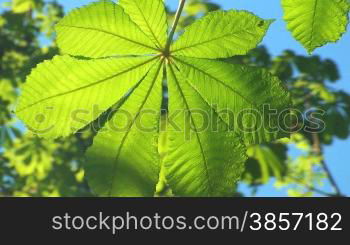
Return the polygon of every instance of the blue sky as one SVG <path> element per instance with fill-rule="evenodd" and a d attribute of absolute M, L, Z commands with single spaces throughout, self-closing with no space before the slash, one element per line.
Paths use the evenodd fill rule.
<path fill-rule="evenodd" d="M 280 0 L 214 0 L 212 1 L 219 4 L 225 9 L 238 9 L 250 11 L 263 18 L 270 19 L 276 19 L 263 41 L 262 44 L 266 46 L 272 55 L 277 55 L 286 49 L 290 49 L 301 55 L 308 55 L 303 48 L 298 42 L 294 40 L 290 33 L 286 29 L 282 11 L 280 4 Z M 332 146 L 325 148 L 325 158 L 343 193 L 350 195 L 350 160 L 349 162 L 350 139 L 344 141 L 336 140 Z M 344 35 L 340 41 L 335 44 L 329 44 L 316 50 L 314 54 L 319 55 L 323 58 L 329 58 L 333 60 L 338 64 L 342 77 L 341 81 L 332 86 L 337 89 L 342 89 L 350 93 L 350 61 L 348 57 L 350 53 L 350 31 Z M 286 189 L 276 190 L 273 186 L 273 182 L 259 189 L 257 196 L 286 196 Z M 69 11 L 73 8 L 92 2 L 94 0 L 57 0 L 65 7 L 65 11 Z M 167 0 L 166 3 L 172 8 L 176 8 L 178 0 Z M 249 195 L 249 190 L 242 184 L 240 188 L 245 194 Z M 298 154 L 294 150 L 290 150 L 292 156 Z M 327 183 L 324 189 L 330 191 L 330 187 Z M 0 0 L 1 3 L 5 1 Z"/>

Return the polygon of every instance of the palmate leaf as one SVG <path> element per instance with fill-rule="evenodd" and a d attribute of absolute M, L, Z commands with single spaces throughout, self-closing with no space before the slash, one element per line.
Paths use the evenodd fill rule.
<path fill-rule="evenodd" d="M 284 18 L 287 23 L 287 27 L 291 31 L 293 36 L 306 48 L 309 53 L 312 53 L 315 49 L 324 45 L 329 42 L 335 42 L 339 40 L 342 34 L 346 31 L 346 27 L 348 23 L 348 13 L 350 9 L 350 3 L 346 0 L 282 0 L 282 6 L 284 10 Z"/>
<path fill-rule="evenodd" d="M 265 126 L 257 127 L 260 121 L 274 126 L 278 125 L 278 116 L 254 121 L 252 115 L 243 119 L 243 126 L 251 126 L 256 131 L 248 132 L 242 131 L 220 111 L 229 111 L 236 114 L 245 109 L 261 114 L 264 103 L 280 112 L 288 107 L 290 102 L 289 96 L 278 79 L 262 69 L 228 64 L 203 58 L 219 58 L 246 53 L 261 41 L 271 21 L 261 19 L 250 13 L 242 11 L 215 12 L 194 23 L 169 49 L 164 5 L 162 0 L 120 0 L 118 4 L 108 1 L 101 1 L 73 11 L 57 24 L 58 44 L 64 55 L 38 65 L 27 79 L 16 114 L 33 130 L 44 137 L 53 138 L 70 135 L 99 118 L 102 112 L 110 112 L 106 121 L 94 139 L 93 145 L 87 151 L 86 175 L 90 186 L 98 196 L 153 196 L 161 169 L 174 194 L 180 196 L 233 196 L 234 186 L 244 168 L 246 145 L 273 140 L 283 136 L 283 131 L 269 132 Z M 166 133 L 160 132 L 161 110 L 164 100 L 164 84 L 169 92 L 169 106 L 166 114 L 162 118 L 167 117 Z M 166 135 L 166 147 L 159 147 L 160 141 L 160 135 Z M 166 149 L 160 158 L 159 149 Z"/>

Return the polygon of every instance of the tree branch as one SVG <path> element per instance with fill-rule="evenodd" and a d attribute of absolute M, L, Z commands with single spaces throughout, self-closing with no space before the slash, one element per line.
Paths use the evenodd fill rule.
<path fill-rule="evenodd" d="M 320 161 L 321 165 L 325 172 L 328 178 L 331 185 L 335 191 L 335 196 L 343 196 L 338 185 L 335 180 L 335 179 L 332 174 L 325 161 L 323 160 Z M 318 133 L 314 132 L 311 133 L 312 139 L 312 150 L 315 155 L 320 156 L 324 156 L 322 147 Z"/>
<path fill-rule="evenodd" d="M 321 164 L 327 175 L 329 180 L 337 195 L 338 196 L 343 196 L 343 194 L 342 194 L 338 185 L 330 171 L 330 170 L 327 165 L 325 161 L 323 160 L 322 159 Z"/>

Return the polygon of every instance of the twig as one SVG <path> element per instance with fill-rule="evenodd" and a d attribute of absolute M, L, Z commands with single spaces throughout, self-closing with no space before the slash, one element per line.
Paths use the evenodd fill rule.
<path fill-rule="evenodd" d="M 303 185 L 303 186 L 311 191 L 316 192 L 319 194 L 326 196 L 332 197 L 343 196 L 341 195 L 336 194 L 332 193 L 329 193 L 315 187 L 309 185 L 305 183 L 301 183 L 303 182 L 301 181 L 297 178 L 289 176 L 289 178 L 290 178 L 294 181 L 301 185 Z"/>
<path fill-rule="evenodd" d="M 339 187 L 330 171 L 330 170 L 327 165 L 325 161 L 323 160 L 322 159 L 321 164 L 327 175 L 332 186 L 335 190 L 337 196 L 343 196 L 343 194 L 341 192 Z"/>
<path fill-rule="evenodd" d="M 341 192 L 339 187 L 335 180 L 335 179 L 331 173 L 331 172 L 326 163 L 324 160 L 321 160 L 321 165 L 325 172 L 328 178 L 331 185 L 335 191 L 335 196 L 344 196 Z M 322 156 L 324 155 L 322 147 L 318 133 L 314 132 L 311 133 L 312 141 L 312 149 L 313 153 L 317 156 Z M 310 103 L 307 99 L 306 104 L 306 106 L 309 110 L 311 107 Z"/>
<path fill-rule="evenodd" d="M 320 161 L 321 165 L 325 172 L 328 178 L 331 185 L 334 189 L 337 196 L 342 196 L 340 189 L 329 169 L 325 161 L 323 160 Z M 322 156 L 323 154 L 323 150 L 322 150 L 320 141 L 319 136 L 316 132 L 312 132 L 313 150 L 314 154 L 315 154 L 318 156 Z"/>

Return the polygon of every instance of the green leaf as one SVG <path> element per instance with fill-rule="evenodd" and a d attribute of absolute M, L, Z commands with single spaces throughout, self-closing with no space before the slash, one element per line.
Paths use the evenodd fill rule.
<path fill-rule="evenodd" d="M 90 187 L 99 196 L 151 196 L 155 194 L 158 181 L 175 195 L 192 196 L 233 196 L 235 190 L 234 186 L 242 173 L 244 163 L 247 158 L 245 144 L 271 140 L 281 136 L 267 134 L 264 129 L 248 134 L 242 133 L 219 113 L 216 109 L 232 109 L 234 113 L 246 108 L 250 110 L 267 102 L 280 111 L 289 105 L 288 93 L 282 88 L 280 81 L 263 70 L 202 59 L 183 57 L 191 56 L 216 58 L 244 54 L 260 42 L 271 22 L 244 11 L 215 12 L 194 24 L 175 44 L 171 52 L 165 47 L 167 27 L 163 3 L 159 0 L 120 0 L 119 5 L 109 1 L 101 1 L 73 11 L 57 25 L 59 47 L 63 52 L 73 56 L 58 56 L 39 65 L 26 80 L 16 114 L 36 133 L 45 137 L 54 138 L 71 134 L 89 124 L 103 122 L 87 153 L 88 161 L 85 168 Z M 165 90 L 169 91 L 169 105 L 162 117 L 168 117 L 166 127 L 161 121 L 161 109 L 166 105 Z M 167 130 L 160 135 L 160 124 Z M 271 121 L 276 124 L 277 117 L 273 116 Z M 244 125 L 254 120 L 248 118 Z"/>
<path fill-rule="evenodd" d="M 181 73 L 175 70 L 172 66 L 168 66 L 167 70 L 170 101 L 169 102 L 169 114 L 173 117 L 169 125 L 168 138 L 168 153 L 164 161 L 167 179 L 174 194 L 184 196 L 232 196 L 234 192 L 234 184 L 240 176 L 243 170 L 243 165 L 246 159 L 245 151 L 245 147 L 241 140 L 234 132 L 230 131 L 226 124 L 218 118 L 212 113 L 212 109 L 196 92 L 186 81 Z"/>
<path fill-rule="evenodd" d="M 185 80 L 187 80 L 195 90 L 230 127 L 234 131 L 242 134 L 246 144 L 256 144 L 271 141 L 288 135 L 284 128 L 280 126 L 285 125 L 284 118 L 276 115 L 281 115 L 285 109 L 291 107 L 291 101 L 290 96 L 277 77 L 273 76 L 264 69 L 239 65 L 235 64 L 230 64 L 218 61 L 193 58 L 177 57 L 175 60 Z M 271 110 L 274 116 L 268 114 L 268 110 Z"/>
<path fill-rule="evenodd" d="M 339 40 L 342 34 L 346 31 L 346 27 L 348 23 L 348 13 L 350 9 L 350 4 L 345 0 L 282 0 L 282 6 L 284 10 L 284 18 L 287 23 L 288 30 L 291 31 L 293 36 L 306 48 L 309 53 L 312 53 L 315 49 L 324 45 L 329 42 L 335 42 Z"/>
<path fill-rule="evenodd" d="M 130 15 L 131 18 L 139 27 L 153 42 L 159 49 L 164 48 L 167 40 L 167 30 L 168 28 L 167 23 L 167 19 L 164 4 L 162 0 L 156 0 L 152 1 L 146 0 L 120 0 L 119 3 L 124 9 L 126 13 Z"/>
<path fill-rule="evenodd" d="M 27 12 L 33 8 L 35 7 L 35 1 L 33 0 L 12 0 L 12 9 L 14 13 L 23 13 Z"/>
<path fill-rule="evenodd" d="M 158 48 L 141 30 L 130 18 L 124 11 L 122 7 L 110 1 L 100 1 L 79 9 L 74 10 L 65 17 L 56 25 L 57 37 L 57 42 L 59 47 L 63 53 L 79 56 L 91 57 L 95 58 L 100 57 L 136 54 L 148 54 L 157 53 Z"/>
<path fill-rule="evenodd" d="M 19 104 L 17 107 L 17 116 L 22 120 L 35 132 L 47 138 L 56 138 L 60 136 L 66 136 L 77 131 L 100 116 L 100 114 L 109 108 L 124 96 L 136 83 L 140 81 L 154 62 L 154 58 L 150 57 L 130 58 L 111 58 L 91 60 L 81 60 L 66 56 L 57 56 L 51 61 L 46 61 L 40 64 L 28 77 L 23 89 Z"/>
<path fill-rule="evenodd" d="M 208 14 L 185 29 L 185 33 L 174 43 L 171 49 L 173 54 L 177 56 L 184 56 L 202 58 L 225 58 L 237 55 L 243 55 L 258 45 L 261 41 L 273 20 L 264 20 L 246 11 L 241 11 L 232 10 L 228 11 L 215 11 Z"/>
<path fill-rule="evenodd" d="M 269 181 L 270 177 L 271 176 L 272 176 L 279 180 L 282 177 L 284 168 L 282 159 L 279 159 L 275 153 L 269 147 L 254 145 L 256 146 L 251 146 L 249 147 L 247 152 L 248 156 L 256 160 L 258 163 L 260 167 L 261 176 L 260 177 L 260 182 L 261 184 L 265 184 Z"/>
<path fill-rule="evenodd" d="M 87 152 L 88 160 L 86 168 L 86 172 L 89 183 L 94 192 L 102 196 L 153 196 L 155 192 L 155 188 L 159 178 L 160 164 L 158 149 L 159 126 L 160 112 L 162 97 L 162 65 L 161 63 L 155 66 L 140 84 L 131 94 L 111 119 L 94 139 L 93 145 Z"/>

